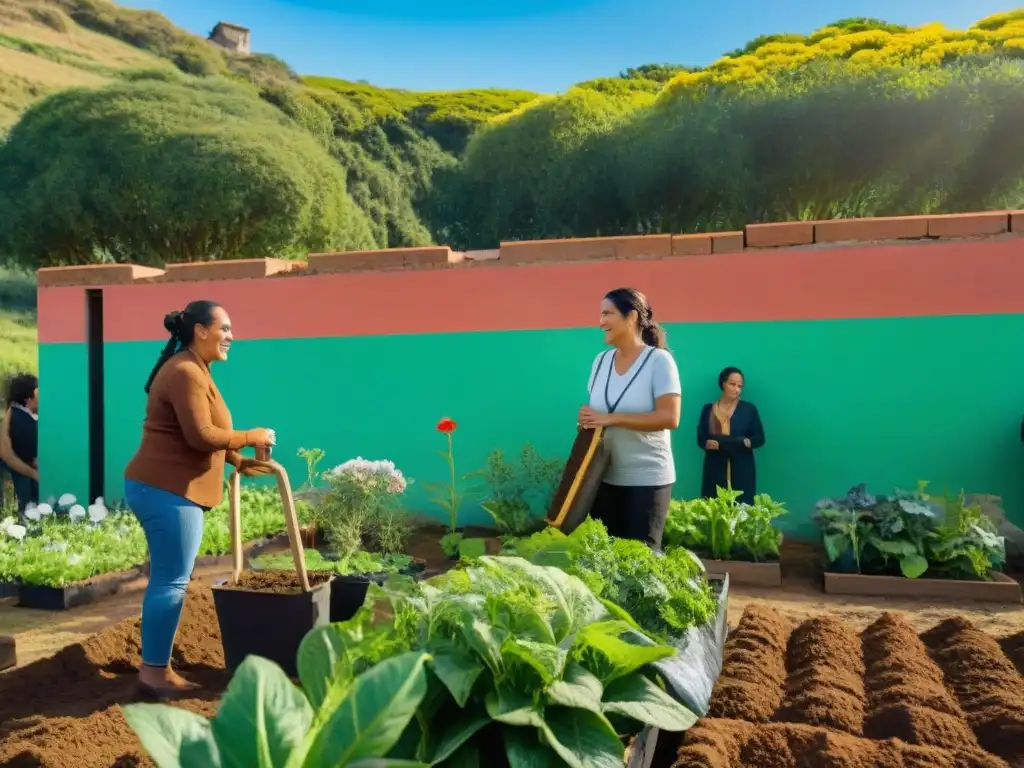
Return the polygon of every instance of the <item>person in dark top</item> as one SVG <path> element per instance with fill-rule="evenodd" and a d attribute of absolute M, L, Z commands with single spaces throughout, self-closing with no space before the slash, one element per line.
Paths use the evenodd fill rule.
<path fill-rule="evenodd" d="M 703 407 L 697 426 L 697 444 L 705 453 L 702 478 L 701 497 L 716 497 L 718 487 L 743 491 L 737 502 L 752 504 L 756 489 L 756 470 L 754 450 L 763 446 L 765 442 L 764 430 L 757 409 L 753 404 L 740 399 L 744 383 L 744 376 L 738 367 L 727 367 L 719 374 L 719 386 L 722 392 L 720 399 Z"/>
<path fill-rule="evenodd" d="M 38 453 L 38 378 L 31 374 L 20 374 L 11 379 L 7 396 L 9 406 L 0 435 L 0 457 L 10 470 L 18 505 L 18 511 L 20 515 L 29 503 L 37 503 L 39 498 Z"/>

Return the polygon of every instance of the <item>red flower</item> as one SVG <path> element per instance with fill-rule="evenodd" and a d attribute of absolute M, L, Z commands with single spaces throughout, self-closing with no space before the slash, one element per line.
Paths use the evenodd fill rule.
<path fill-rule="evenodd" d="M 446 434 L 450 434 L 456 430 L 456 422 L 450 418 L 446 417 L 439 421 L 436 427 L 437 431 Z"/>

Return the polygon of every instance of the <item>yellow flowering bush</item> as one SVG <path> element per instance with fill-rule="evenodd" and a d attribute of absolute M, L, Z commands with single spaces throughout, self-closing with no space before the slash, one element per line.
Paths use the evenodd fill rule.
<path fill-rule="evenodd" d="M 856 69 L 873 69 L 914 66 L 925 68 L 944 65 L 970 57 L 996 54 L 1014 58 L 1024 56 L 1024 9 L 988 16 L 966 30 L 951 30 L 939 22 L 911 28 L 869 19 L 853 19 L 827 26 L 807 36 L 788 34 L 765 36 L 697 71 L 681 72 L 667 83 L 662 96 L 698 95 L 708 87 L 730 85 L 745 87 L 761 87 L 769 83 L 773 77 L 820 60 L 847 61 Z"/>

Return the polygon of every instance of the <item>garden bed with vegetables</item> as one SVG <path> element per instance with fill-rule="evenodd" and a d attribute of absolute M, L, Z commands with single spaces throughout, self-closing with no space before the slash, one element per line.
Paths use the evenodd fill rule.
<path fill-rule="evenodd" d="M 520 765 L 525 758 L 547 765 L 623 766 L 631 743 L 641 755 L 645 728 L 673 732 L 693 725 L 716 673 L 697 675 L 685 689 L 697 703 L 692 708 L 670 692 L 674 658 L 700 644 L 666 640 L 662 634 L 685 635 L 699 619 L 715 637 L 724 593 L 700 582 L 695 564 L 682 557 L 651 559 L 671 562 L 658 577 L 634 561 L 623 541 L 618 556 L 594 573 L 604 598 L 562 568 L 538 565 L 516 557 L 484 558 L 424 583 L 396 575 L 370 590 L 375 601 L 349 622 L 316 628 L 303 640 L 295 663 L 302 689 L 294 687 L 280 667 L 254 656 L 241 663 L 216 709 L 228 680 L 217 619 L 208 584 L 190 587 L 173 661 L 184 674 L 206 685 L 205 691 L 168 708 L 134 708 L 133 666 L 138 663 L 138 620 L 128 620 L 50 658 L 0 676 L 0 765 L 64 766 L 71 749 L 82 768 L 149 763 L 132 728 L 152 750 L 164 738 L 195 741 L 189 749 L 216 751 L 222 765 L 231 754 L 238 764 L 259 764 L 247 751 L 258 743 L 248 712 L 263 708 L 270 748 L 278 756 L 304 750 L 297 765 L 355 764 L 355 758 L 391 757 L 454 765 L 477 765 L 481 753 L 494 765 Z M 645 601 L 640 624 L 613 601 L 648 586 L 663 589 L 673 573 L 687 582 L 686 594 L 676 594 L 659 609 L 656 598 Z M 595 529 L 597 556 L 607 555 L 617 544 Z M 373 621 L 383 603 L 389 621 Z M 701 646 L 703 655 L 715 658 L 715 649 Z M 337 762 L 346 749 L 354 759 Z M 584 567 L 579 557 L 569 569 Z M 211 727 L 206 719 L 219 711 Z"/>
<path fill-rule="evenodd" d="M 716 498 L 703 498 L 687 501 L 675 500 L 671 502 L 662 542 L 666 549 L 682 547 L 696 553 L 708 574 L 728 574 L 733 585 L 781 586 L 781 568 L 778 560 L 783 534 L 774 528 L 774 521 L 787 513 L 783 505 L 774 501 L 766 494 L 758 494 L 751 505 L 738 503 L 741 492 L 719 488 Z"/>
<path fill-rule="evenodd" d="M 9 517 L 0 522 L 0 580 L 15 588 L 19 606 L 47 610 L 66 610 L 118 592 L 124 583 L 139 576 L 147 555 L 145 537 L 135 517 L 129 513 L 108 510 L 101 498 L 87 507 L 80 506 L 74 497 L 66 494 L 54 503 L 43 503 L 27 508 L 23 523 Z"/>
<path fill-rule="evenodd" d="M 822 500 L 817 504 L 816 517 L 821 527 L 826 558 L 825 592 L 837 594 L 955 599 L 1017 604 L 1022 600 L 1020 584 L 999 572 L 1006 560 L 1005 543 L 995 524 L 977 504 L 969 503 L 964 493 L 937 498 L 927 492 L 927 483 L 920 483 L 912 493 L 897 489 L 890 496 L 871 495 L 863 484 L 852 488 L 844 498 Z"/>
<path fill-rule="evenodd" d="M 948 619 L 919 635 L 901 615 L 885 613 L 861 632 L 833 617 L 815 618 L 793 626 L 772 609 L 750 606 L 726 642 L 724 665 L 711 700 L 710 716 L 680 737 L 661 739 L 655 764 L 677 768 L 761 768 L 901 766 L 908 768 L 1007 768 L 1024 764 L 1024 693 L 1021 686 L 1019 650 L 1024 633 L 999 641 L 962 618 Z"/>

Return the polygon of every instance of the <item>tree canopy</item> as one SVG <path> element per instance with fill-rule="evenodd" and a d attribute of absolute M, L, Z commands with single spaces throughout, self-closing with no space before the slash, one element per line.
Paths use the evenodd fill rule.
<path fill-rule="evenodd" d="M 367 218 L 346 193 L 345 172 L 306 131 L 241 86 L 215 79 L 181 82 L 142 79 L 97 90 L 72 90 L 59 93 L 30 108 L 0 148 L 0 251 L 7 259 L 36 267 L 111 260 L 149 264 L 206 259 L 298 255 L 313 250 L 359 248 L 378 246 Z"/>
<path fill-rule="evenodd" d="M 14 47 L 114 81 L 105 91 L 57 93 L 28 111 L 0 151 L 0 257 L 30 265 L 111 259 L 158 262 L 168 258 L 291 256 L 319 248 L 418 246 L 440 241 L 458 248 L 494 248 L 500 240 L 731 229 L 756 221 L 1024 208 L 1024 143 L 1017 138 L 1024 113 L 1024 10 L 995 14 L 962 31 L 935 24 L 911 27 L 869 18 L 842 19 L 808 35 L 775 32 L 759 36 L 706 67 L 651 62 L 579 84 L 560 96 L 494 89 L 418 93 L 323 77 L 298 77 L 285 63 L 267 55 L 240 56 L 217 48 L 175 27 L 160 14 L 125 9 L 107 0 L 9 0 L 0 15 L 15 11 L 21 27 L 39 18 L 55 30 L 77 25 L 128 43 L 159 58 L 160 71 L 117 70 L 51 46 L 0 34 L 0 47 Z"/>

